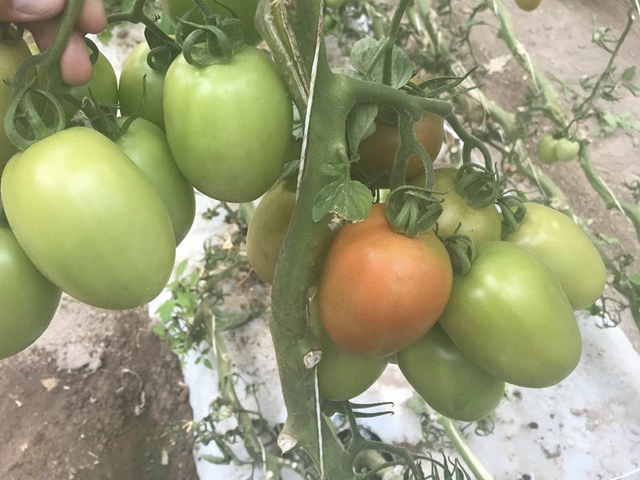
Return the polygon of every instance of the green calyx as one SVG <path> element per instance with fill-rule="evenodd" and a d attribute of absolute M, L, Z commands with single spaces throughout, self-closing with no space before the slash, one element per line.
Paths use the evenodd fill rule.
<path fill-rule="evenodd" d="M 468 236 L 455 233 L 441 239 L 441 240 L 447 250 L 451 261 L 454 278 L 455 278 L 465 275 L 469 272 L 476 257 L 476 248 L 474 243 Z M 457 232 L 460 227 L 460 225 L 456 231 Z"/>
<path fill-rule="evenodd" d="M 66 125 L 66 117 L 63 107 L 54 95 L 48 91 L 34 88 L 35 78 L 18 90 L 10 104 L 5 117 L 5 130 L 8 138 L 18 149 L 24 151 L 33 144 L 64 129 Z M 33 95 L 38 95 L 42 97 L 51 105 L 52 109 L 41 109 L 46 113 L 53 112 L 47 116 L 48 123 L 44 119 L 34 101 Z"/>
<path fill-rule="evenodd" d="M 466 163 L 459 168 L 457 175 L 456 192 L 471 206 L 478 209 L 486 207 L 496 202 L 498 195 L 498 188 L 495 173 L 485 166 L 472 163 Z"/>
<path fill-rule="evenodd" d="M 403 233 L 411 237 L 415 237 L 425 233 L 433 227 L 442 213 L 443 209 L 441 204 L 442 200 L 434 196 L 431 191 L 412 186 L 402 186 L 391 191 L 386 203 L 386 211 L 387 217 L 394 231 L 399 233 Z"/>
<path fill-rule="evenodd" d="M 505 192 L 498 198 L 497 203 L 500 208 L 502 217 L 502 235 L 503 237 L 508 234 L 517 231 L 521 224 L 525 220 L 527 213 L 526 207 L 525 205 L 526 199 L 522 193 L 514 190 L 512 191 Z"/>
<path fill-rule="evenodd" d="M 221 20 L 216 16 L 205 14 L 206 25 L 198 24 L 188 20 L 198 9 L 194 8 L 185 14 L 182 18 L 178 19 L 178 26 L 176 30 L 176 37 L 182 45 L 183 53 L 186 61 L 191 65 L 203 68 L 214 64 L 229 63 L 233 57 L 244 45 L 244 25 L 242 21 L 236 18 L 228 18 Z"/>

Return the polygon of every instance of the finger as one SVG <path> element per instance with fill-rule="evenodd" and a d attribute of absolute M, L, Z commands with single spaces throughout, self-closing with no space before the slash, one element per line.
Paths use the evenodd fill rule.
<path fill-rule="evenodd" d="M 74 86 L 83 85 L 89 82 L 93 75 L 93 68 L 89 54 L 89 50 L 86 44 L 83 32 L 75 29 L 70 36 L 69 41 L 61 59 L 61 63 L 62 79 L 64 83 Z"/>
<path fill-rule="evenodd" d="M 92 76 L 92 67 L 89 56 L 89 51 L 86 45 L 83 34 L 78 30 L 74 30 L 70 36 L 68 43 L 63 53 L 61 60 L 61 66 L 62 78 L 65 83 L 73 86 L 82 85 L 88 82 Z M 59 22 L 58 18 L 27 25 L 27 28 L 32 32 L 38 46 L 41 51 L 45 51 L 51 44 L 55 34 Z"/>
<path fill-rule="evenodd" d="M 20 23 L 29 22 L 33 22 L 51 19 L 59 15 L 63 10 L 67 0 L 0 0 L 0 21 Z"/>
<path fill-rule="evenodd" d="M 84 32 L 97 34 L 103 32 L 107 27 L 107 19 L 103 0 L 85 0 L 83 3 L 83 7 L 78 21 L 76 27 Z"/>

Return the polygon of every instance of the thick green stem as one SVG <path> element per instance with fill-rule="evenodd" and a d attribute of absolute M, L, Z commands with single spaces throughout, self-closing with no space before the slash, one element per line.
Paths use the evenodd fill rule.
<path fill-rule="evenodd" d="M 295 211 L 279 257 L 272 293 L 272 314 L 270 324 L 288 417 L 278 440 L 279 447 L 285 452 L 297 447 L 303 447 L 313 460 L 323 478 L 340 480 L 353 477 L 352 462 L 334 433 L 326 418 L 321 414 L 316 382 L 315 365 L 309 361 L 319 349 L 316 338 L 309 329 L 307 316 L 308 292 L 312 278 L 332 238 L 324 223 L 313 223 L 312 210 L 315 198 L 322 187 L 331 180 L 321 171 L 322 162 L 335 161 L 345 149 L 346 119 L 351 109 L 344 97 L 349 94 L 342 80 L 332 74 L 327 63 L 322 38 L 318 33 L 320 1 L 299 2 L 291 6 L 291 14 L 282 2 L 272 3 L 268 0 L 262 0 L 258 17 L 265 22 L 259 25 L 287 82 L 290 93 L 304 117 L 306 112 L 309 118 L 305 121 L 305 143 Z M 314 92 L 314 84 L 323 86 Z"/>
<path fill-rule="evenodd" d="M 544 108 L 549 112 L 549 118 L 557 125 L 562 128 L 566 128 L 566 118 L 563 109 L 559 106 L 557 95 L 552 85 L 541 70 L 537 66 L 533 64 L 529 55 L 522 44 L 518 41 L 513 28 L 513 24 L 507 11 L 499 0 L 484 0 L 490 11 L 494 12 L 500 23 L 500 28 L 498 36 L 504 42 L 520 65 L 530 74 L 543 99 Z"/>
<path fill-rule="evenodd" d="M 369 79 L 377 64 L 384 55 L 383 74 L 383 82 L 386 86 L 391 84 L 392 70 L 393 48 L 397 38 L 401 21 L 407 8 L 414 0 L 401 0 L 394 14 L 386 41 L 380 46 L 366 72 L 364 78 Z"/>
<path fill-rule="evenodd" d="M 272 320 L 270 325 L 275 347 L 288 417 L 285 429 L 291 440 L 305 447 L 318 465 L 322 467 L 320 448 L 323 452 L 323 457 L 331 460 L 324 464 L 327 479 L 344 478 L 352 472 L 351 461 L 335 438 L 324 417 L 320 418 L 320 430 L 314 420 L 318 417 L 319 408 L 315 383 L 315 369 L 306 367 L 304 359 L 311 352 L 319 350 L 314 337 L 308 327 L 307 313 L 308 291 L 313 276 L 332 237 L 323 222 L 313 223 L 312 211 L 315 198 L 322 187 L 330 181 L 320 168 L 323 161 L 338 160 L 340 149 L 344 150 L 344 139 L 348 110 L 343 102 L 344 92 L 339 82 L 328 71 L 318 72 L 318 81 L 323 81 L 323 89 L 314 96 L 314 100 L 306 156 L 307 160 L 300 180 L 296 208 L 277 265 L 272 296 Z"/>
<path fill-rule="evenodd" d="M 47 83 L 49 91 L 55 94 L 61 91 L 62 85 L 62 77 L 60 67 L 60 60 L 67 46 L 68 40 L 74 29 L 81 12 L 83 4 L 83 0 L 68 0 L 57 30 L 53 40 L 50 46 L 44 55 L 45 59 L 41 62 L 41 66 L 47 73 Z"/>
<path fill-rule="evenodd" d="M 580 165 L 587 179 L 597 193 L 604 201 L 607 209 L 617 209 L 622 212 L 633 227 L 640 243 L 640 210 L 634 205 L 617 198 L 606 183 L 599 177 L 591 160 L 588 147 L 584 144 L 582 144 L 579 155 L 579 159 Z"/>
<path fill-rule="evenodd" d="M 456 449 L 460 454 L 467 465 L 474 475 L 477 480 L 495 480 L 496 477 L 491 474 L 482 463 L 469 446 L 461 433 L 454 424 L 452 420 L 440 415 L 439 414 L 438 421 L 443 427 L 447 435 Z"/>

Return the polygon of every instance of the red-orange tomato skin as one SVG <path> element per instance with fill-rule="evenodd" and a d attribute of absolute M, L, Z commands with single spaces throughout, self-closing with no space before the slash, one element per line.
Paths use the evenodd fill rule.
<path fill-rule="evenodd" d="M 415 342 L 431 328 L 445 308 L 451 292 L 453 277 L 451 264 L 445 248 L 432 231 L 415 238 L 394 232 L 387 220 L 384 205 L 374 205 L 369 216 L 365 221 L 345 226 L 338 234 L 325 261 L 319 291 L 319 302 L 324 328 L 335 343 L 350 354 L 366 357 L 389 356 Z"/>

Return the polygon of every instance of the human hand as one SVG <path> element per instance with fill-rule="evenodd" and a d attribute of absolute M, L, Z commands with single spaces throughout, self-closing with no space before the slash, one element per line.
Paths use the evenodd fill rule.
<path fill-rule="evenodd" d="M 77 23 L 61 59 L 62 82 L 72 86 L 83 85 L 91 79 L 93 72 L 88 50 L 84 38 L 85 33 L 99 33 L 106 29 L 107 25 L 106 13 L 103 0 L 84 0 L 82 11 Z M 47 50 L 53 39 L 67 0 L 0 0 L 0 21 L 22 24 L 32 33 L 37 44 L 41 51 Z"/>

